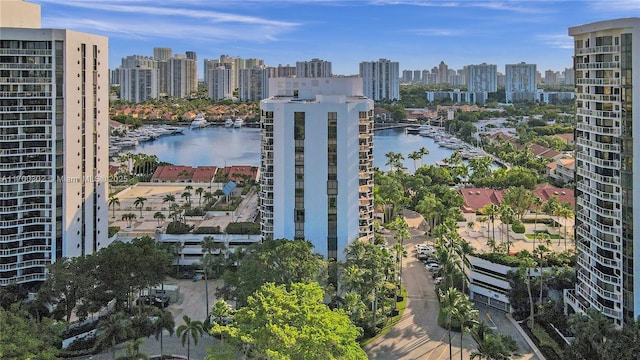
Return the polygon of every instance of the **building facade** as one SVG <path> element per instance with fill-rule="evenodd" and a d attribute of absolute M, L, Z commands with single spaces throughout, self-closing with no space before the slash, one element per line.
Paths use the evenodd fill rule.
<path fill-rule="evenodd" d="M 332 62 L 315 58 L 309 61 L 300 61 L 296 63 L 296 71 L 297 77 L 314 78 L 323 78 L 332 76 Z"/>
<path fill-rule="evenodd" d="M 0 13 L 12 13 L 8 19 L 3 16 L 0 34 L 0 179 L 0 286 L 43 281 L 46 277 L 46 266 L 63 257 L 84 256 L 108 245 L 107 183 L 108 179 L 108 106 L 109 96 L 108 41 L 106 37 L 66 30 L 40 29 L 40 7 L 21 1 L 0 2 Z"/>
<path fill-rule="evenodd" d="M 536 64 L 527 64 L 523 62 L 519 64 L 509 64 L 505 65 L 505 84 L 506 102 L 510 103 L 516 101 L 531 101 L 535 100 L 535 96 L 537 89 L 537 75 Z"/>
<path fill-rule="evenodd" d="M 216 100 L 229 99 L 233 97 L 233 90 L 232 85 L 233 81 L 232 76 L 232 70 L 221 65 L 220 67 L 208 70 L 208 80 L 207 84 L 208 90 L 208 94 L 209 98 Z"/>
<path fill-rule="evenodd" d="M 239 100 L 246 102 L 259 101 L 268 97 L 268 80 L 271 72 L 263 66 L 258 66 L 250 69 L 242 69 L 240 72 L 238 95 Z"/>
<path fill-rule="evenodd" d="M 123 58 L 119 72 L 120 98 L 127 101 L 138 102 L 143 102 L 149 99 L 154 99 L 159 97 L 159 80 L 158 61 L 151 57 L 135 55 Z"/>
<path fill-rule="evenodd" d="M 187 58 L 185 54 L 173 56 L 168 62 L 168 77 L 167 82 L 168 91 L 167 96 L 175 98 L 182 98 L 187 97 L 196 92 L 198 87 L 197 74 L 197 65 L 196 60 Z"/>
<path fill-rule="evenodd" d="M 330 259 L 345 260 L 344 248 L 355 239 L 373 239 L 373 101 L 362 95 L 362 78 L 275 78 L 269 80 L 269 98 L 261 101 L 262 153 L 260 188 L 260 206 L 262 237 L 267 238 L 306 239 L 314 244 L 316 252 Z"/>
<path fill-rule="evenodd" d="M 640 123 L 640 91 L 633 91 L 640 83 L 640 58 L 637 53 L 640 48 L 640 18 L 627 18 L 593 23 L 569 28 L 569 35 L 574 37 L 574 63 L 576 87 L 576 202 L 575 225 L 577 260 L 577 282 L 575 290 L 565 292 L 565 303 L 578 312 L 584 312 L 588 308 L 594 308 L 608 317 L 618 326 L 630 319 L 636 319 L 640 314 L 640 246 L 633 239 L 640 239 L 640 217 L 633 209 L 640 209 L 640 192 L 633 189 L 640 171 L 640 148 L 633 145 L 634 139 L 640 139 L 640 127 L 631 125 Z"/>
<path fill-rule="evenodd" d="M 400 99 L 399 90 L 399 63 L 384 59 L 380 59 L 377 61 L 365 62 L 361 62 L 359 66 L 359 74 L 363 81 L 363 91 L 365 96 L 375 101 L 380 101 L 384 100 L 393 101 Z"/>
<path fill-rule="evenodd" d="M 497 92 L 497 65 L 492 65 L 484 63 L 479 65 L 469 65 L 466 67 L 467 71 L 468 87 L 469 92 Z"/>

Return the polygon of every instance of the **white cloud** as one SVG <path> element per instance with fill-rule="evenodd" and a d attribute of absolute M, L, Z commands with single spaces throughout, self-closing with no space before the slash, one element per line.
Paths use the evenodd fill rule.
<path fill-rule="evenodd" d="M 372 0 L 371 5 L 406 5 L 426 7 L 434 7 L 475 8 L 485 8 L 494 10 L 507 11 L 522 13 L 538 13 L 545 12 L 543 9 L 533 6 L 534 2 L 502 1 L 477 1 L 473 0 L 467 1 L 432 1 L 410 0 Z M 538 2 L 537 4 L 544 4 L 544 2 Z"/>
<path fill-rule="evenodd" d="M 542 34 L 534 37 L 538 40 L 542 42 L 548 46 L 554 48 L 569 49 L 573 49 L 574 44 L 572 37 L 565 34 Z"/>
<path fill-rule="evenodd" d="M 608 0 L 604 1 L 595 1 L 591 3 L 591 7 L 599 11 L 611 11 L 615 12 L 620 11 L 636 11 L 640 10 L 640 1 L 636 0 Z M 628 16 L 632 16 L 631 14 Z"/>

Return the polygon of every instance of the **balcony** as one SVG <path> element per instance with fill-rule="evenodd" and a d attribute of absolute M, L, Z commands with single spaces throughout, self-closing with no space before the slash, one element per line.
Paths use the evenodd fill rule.
<path fill-rule="evenodd" d="M 597 213 L 603 215 L 617 219 L 621 219 L 621 210 L 611 209 L 607 209 L 596 205 L 590 202 L 585 201 L 583 198 L 577 198 L 577 204 L 579 204 L 585 208 Z"/>
<path fill-rule="evenodd" d="M 602 184 L 609 185 L 620 185 L 620 181 L 619 177 L 603 176 L 597 174 L 593 172 L 587 170 L 583 168 L 578 168 L 576 171 L 577 174 L 584 177 L 595 181 Z"/>
<path fill-rule="evenodd" d="M 616 144 L 603 143 L 592 140 L 590 140 L 580 137 L 576 138 L 576 144 L 582 146 L 586 146 L 598 150 L 609 152 L 613 152 L 620 153 L 620 145 Z"/>
<path fill-rule="evenodd" d="M 593 85 L 614 86 L 619 86 L 621 85 L 621 81 L 620 79 L 612 78 L 578 78 L 580 79 L 576 79 L 576 85 Z M 596 99 L 591 99 L 594 100 Z"/>
<path fill-rule="evenodd" d="M 614 301 L 618 302 L 621 301 L 621 295 L 604 289 L 591 280 L 589 276 L 582 273 L 583 272 L 577 271 L 577 280 L 581 280 L 585 283 L 589 284 L 592 289 L 602 297 L 608 300 Z M 596 269 L 590 269 L 591 271 Z"/>
<path fill-rule="evenodd" d="M 610 226 L 604 225 L 595 221 L 590 218 L 583 216 L 579 216 L 579 219 L 590 226 L 596 228 L 597 230 L 602 232 L 608 234 L 616 236 L 621 236 L 621 228 L 619 227 Z M 603 246 L 601 247 L 605 248 L 607 247 Z M 611 245 L 614 246 L 618 246 L 616 245 Z"/>
<path fill-rule="evenodd" d="M 51 246 L 47 245 L 38 245 L 34 246 L 26 246 L 10 249 L 0 249 L 0 256 L 13 256 L 22 255 L 30 253 L 42 253 L 51 251 Z M 50 233 L 42 232 L 40 238 L 45 237 L 50 237 Z M 1 235 L 0 240 L 6 240 L 2 238 L 10 237 L 13 235 Z M 5 239 L 11 241 L 19 240 L 22 238 L 17 238 L 13 239 Z M 22 233 L 17 235 L 23 235 Z"/>
<path fill-rule="evenodd" d="M 45 259 L 40 259 L 36 260 L 22 261 L 13 263 L 5 264 L 0 264 L 0 271 L 8 271 L 12 270 L 23 269 L 33 267 L 43 267 L 49 265 L 52 261 Z"/>
<path fill-rule="evenodd" d="M 576 64 L 575 70 L 589 70 L 610 69 L 619 69 L 620 67 L 620 63 L 618 62 L 596 62 L 592 63 L 586 63 Z"/>
<path fill-rule="evenodd" d="M 608 168 L 616 170 L 620 170 L 621 166 L 621 162 L 617 160 L 605 160 L 598 158 L 594 156 L 590 156 L 582 152 L 578 152 L 576 155 L 576 159 L 585 161 L 585 162 L 596 165 L 600 167 Z"/>
<path fill-rule="evenodd" d="M 622 132 L 620 127 L 606 127 L 591 125 L 586 123 L 578 122 L 575 128 L 580 131 L 585 131 L 598 134 L 605 135 L 615 136 L 617 137 L 621 136 L 621 132 Z"/>
<path fill-rule="evenodd" d="M 18 284 L 27 282 L 36 281 L 45 281 L 48 274 L 44 273 L 40 273 L 42 274 L 32 274 L 19 276 L 7 279 L 0 279 L 0 286 L 6 286 L 11 284 L 14 283 Z"/>
<path fill-rule="evenodd" d="M 590 110 L 591 109 L 578 108 L 577 110 L 577 114 L 580 115 L 590 116 L 605 119 L 611 119 L 616 120 L 621 118 L 621 112 L 612 111 Z"/>
<path fill-rule="evenodd" d="M 622 202 L 622 195 L 618 193 L 613 193 L 600 191 L 585 184 L 581 182 L 576 184 L 577 189 L 582 191 L 591 195 L 593 195 L 603 200 L 607 201 Z"/>
<path fill-rule="evenodd" d="M 620 46 L 618 45 L 608 45 L 604 46 L 598 46 L 582 48 L 576 49 L 576 55 L 593 54 L 619 53 L 620 51 Z"/>

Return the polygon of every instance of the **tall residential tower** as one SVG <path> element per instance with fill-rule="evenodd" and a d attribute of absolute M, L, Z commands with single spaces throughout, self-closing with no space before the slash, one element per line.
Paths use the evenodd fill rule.
<path fill-rule="evenodd" d="M 60 258 L 86 255 L 108 245 L 107 213 L 108 149 L 108 104 L 109 98 L 108 41 L 106 37 L 66 30 L 40 29 L 40 6 L 22 1 L 0 1 L 1 26 L 0 32 L 0 228 L 0 286 L 41 281 L 46 279 L 46 266 Z"/>
<path fill-rule="evenodd" d="M 636 319 L 640 314 L 640 244 L 633 239 L 640 239 L 640 213 L 635 213 L 634 208 L 640 210 L 640 189 L 637 180 L 640 175 L 640 146 L 634 145 L 635 139 L 640 139 L 640 66 L 640 18 L 627 18 L 593 23 L 569 28 L 569 35 L 573 36 L 575 49 L 574 62 L 576 89 L 576 203 L 575 226 L 577 258 L 577 282 L 575 290 L 565 292 L 565 302 L 578 312 L 585 312 L 587 308 L 593 308 L 610 318 L 619 326 L 630 319 Z"/>
<path fill-rule="evenodd" d="M 384 59 L 379 59 L 381 60 L 368 62 L 361 62 L 359 66 L 359 74 L 363 82 L 363 92 L 365 96 L 375 101 L 387 100 L 394 101 L 400 99 L 399 88 L 399 63 Z"/>
<path fill-rule="evenodd" d="M 260 205 L 262 236 L 266 238 L 306 239 L 313 243 L 317 252 L 328 258 L 344 260 L 344 248 L 355 239 L 373 239 L 373 102 L 362 95 L 362 78 L 274 78 L 269 80 L 269 98 L 261 101 L 262 153 L 260 195 Z"/>

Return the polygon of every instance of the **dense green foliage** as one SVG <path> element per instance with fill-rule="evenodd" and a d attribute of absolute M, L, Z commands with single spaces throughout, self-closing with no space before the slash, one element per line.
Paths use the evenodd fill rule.
<path fill-rule="evenodd" d="M 338 309 L 332 310 L 323 303 L 324 291 L 317 283 L 292 283 L 287 286 L 266 283 L 247 299 L 248 305 L 238 310 L 231 325 L 223 326 L 214 323 L 212 333 L 222 333 L 225 338 L 242 346 L 246 353 L 258 358 L 290 360 L 297 359 L 319 360 L 330 359 L 367 359 L 366 355 L 356 341 L 361 331 L 352 324 L 344 310 Z"/>
<path fill-rule="evenodd" d="M 252 222 L 231 222 L 226 226 L 225 232 L 229 234 L 239 234 L 260 235 L 260 224 Z"/>
<path fill-rule="evenodd" d="M 39 320 L 29 316 L 25 310 L 19 309 L 16 305 L 6 310 L 0 307 L 0 359 L 15 359 L 19 360 L 38 359 L 57 359 L 60 351 L 57 348 L 64 325 L 49 318 L 43 318 Z"/>

